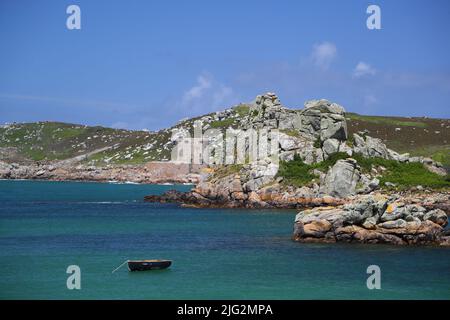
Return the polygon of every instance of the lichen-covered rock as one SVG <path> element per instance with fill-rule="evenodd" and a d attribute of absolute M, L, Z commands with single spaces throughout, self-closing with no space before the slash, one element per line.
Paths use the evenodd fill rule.
<path fill-rule="evenodd" d="M 442 210 L 440 209 L 434 209 L 436 210 L 432 210 L 423 215 L 423 220 L 429 220 L 443 227 L 447 226 L 448 222 L 448 217 L 446 213 Z"/>
<path fill-rule="evenodd" d="M 327 232 L 331 229 L 332 225 L 331 223 L 324 219 L 317 219 L 319 220 L 315 220 L 308 224 L 303 226 L 302 233 L 305 236 L 320 237 L 324 236 L 326 232 Z"/>
<path fill-rule="evenodd" d="M 273 163 L 269 158 L 252 163 L 251 164 L 244 166 L 243 175 L 242 179 L 244 184 L 243 185 L 244 190 L 249 191 L 255 191 L 264 185 L 273 180 L 278 171 L 279 167 L 277 163 Z"/>
<path fill-rule="evenodd" d="M 296 129 L 296 111 L 283 107 L 276 94 L 269 92 L 263 95 L 258 95 L 255 100 L 251 105 L 250 110 L 250 117 L 241 122 L 241 127 L 245 129 L 251 128 L 282 129 Z"/>
<path fill-rule="evenodd" d="M 330 169 L 326 175 L 323 183 L 321 186 L 321 192 L 328 195 L 340 197 L 346 197 L 355 194 L 356 186 L 360 178 L 360 172 L 357 163 L 354 159 L 349 158 L 344 160 L 338 160 L 334 166 Z"/>
<path fill-rule="evenodd" d="M 324 158 L 326 159 L 327 158 L 331 155 L 337 152 L 339 152 L 340 145 L 340 141 L 336 139 L 328 139 L 324 141 L 322 146 L 322 150 L 324 154 Z"/>
<path fill-rule="evenodd" d="M 398 228 L 402 228 L 406 227 L 407 223 L 405 220 L 401 219 L 397 219 L 395 220 L 387 221 L 379 224 L 378 226 L 381 228 L 391 229 Z"/>
<path fill-rule="evenodd" d="M 319 100 L 313 100 L 305 102 L 305 108 L 300 112 L 299 119 L 299 130 L 316 138 L 320 138 L 322 142 L 329 139 L 335 139 L 342 141 L 347 139 L 347 128 L 346 121 L 344 116 L 345 112 L 344 108 L 336 103 L 332 103 L 324 99 Z"/>
<path fill-rule="evenodd" d="M 369 136 L 361 136 L 355 133 L 354 136 L 354 143 L 353 152 L 361 154 L 366 157 L 379 157 L 387 159 L 391 159 L 389 150 L 386 146 L 382 141 L 382 140 L 377 138 L 373 138 Z"/>
<path fill-rule="evenodd" d="M 317 208 L 301 211 L 295 218 L 293 239 L 302 242 L 328 242 L 332 241 L 370 243 L 386 243 L 399 245 L 414 244 L 436 244 L 445 245 L 449 244 L 447 234 L 443 227 L 447 224 L 447 216 L 442 210 L 436 209 L 423 213 L 426 209 L 420 206 L 412 204 L 408 205 L 401 204 L 382 196 L 364 196 L 358 200 L 345 205 L 333 208 Z"/>
<path fill-rule="evenodd" d="M 305 139 L 302 139 L 297 137 L 291 136 L 281 132 L 277 132 L 279 133 L 276 133 L 278 140 L 279 145 L 281 150 L 284 151 L 289 151 L 301 148 L 306 143 Z"/>

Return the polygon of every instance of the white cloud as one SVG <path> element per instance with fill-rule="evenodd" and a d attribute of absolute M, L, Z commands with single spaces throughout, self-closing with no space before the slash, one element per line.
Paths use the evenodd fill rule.
<path fill-rule="evenodd" d="M 197 84 L 185 92 L 185 93 L 183 97 L 183 101 L 187 103 L 188 102 L 194 99 L 201 98 L 202 98 L 205 93 L 212 85 L 212 79 L 211 75 L 204 73 L 206 74 L 202 74 L 197 77 Z"/>
<path fill-rule="evenodd" d="M 197 76 L 195 85 L 187 90 L 183 95 L 177 105 L 178 108 L 185 110 L 181 112 L 184 116 L 188 116 L 197 115 L 221 109 L 227 108 L 238 102 L 236 97 L 232 88 L 216 80 L 213 75 L 207 72 L 204 72 Z"/>
<path fill-rule="evenodd" d="M 327 42 L 321 42 L 323 43 L 316 44 L 314 45 L 313 50 L 311 56 L 313 63 L 318 67 L 324 70 L 328 69 L 331 63 L 334 59 L 337 53 L 337 49 L 335 45 L 333 43 Z"/>
<path fill-rule="evenodd" d="M 376 70 L 376 69 L 366 63 L 361 61 L 356 66 L 353 72 L 353 77 L 355 78 L 359 78 L 368 75 L 375 75 L 377 71 Z"/>

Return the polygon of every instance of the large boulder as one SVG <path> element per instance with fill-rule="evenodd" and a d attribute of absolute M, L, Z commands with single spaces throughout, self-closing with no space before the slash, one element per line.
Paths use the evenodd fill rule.
<path fill-rule="evenodd" d="M 274 132 L 273 131 L 272 136 L 277 135 L 279 146 L 282 151 L 289 151 L 299 149 L 305 145 L 305 139 L 303 139 L 293 136 L 291 136 L 282 132 Z"/>
<path fill-rule="evenodd" d="M 401 162 L 411 162 L 415 159 L 410 158 L 408 154 L 400 154 L 390 149 L 388 149 L 381 139 L 355 133 L 353 136 L 354 140 L 353 152 L 358 153 L 366 157 L 382 157 L 380 158 L 395 160 Z"/>
<path fill-rule="evenodd" d="M 321 237 L 325 235 L 332 228 L 332 224 L 328 221 L 324 219 L 317 219 L 308 224 L 304 225 L 300 223 L 297 226 L 298 230 L 298 234 L 301 236 L 310 237 L 308 236 L 315 237 Z"/>
<path fill-rule="evenodd" d="M 339 152 L 340 146 L 340 141 L 336 139 L 332 138 L 328 139 L 323 142 L 322 149 L 324 156 L 324 158 L 326 158 L 333 154 L 337 152 Z"/>
<path fill-rule="evenodd" d="M 351 158 L 346 159 L 338 160 L 334 166 L 330 169 L 326 175 L 321 187 L 320 191 L 325 194 L 335 197 L 346 197 L 355 194 L 356 186 L 360 178 L 360 174 L 359 167 L 356 161 Z"/>
<path fill-rule="evenodd" d="M 11 173 L 13 170 L 13 166 L 5 162 L 1 161 L 0 162 L 0 176 L 3 180 L 4 179 L 10 178 L 11 174 Z"/>
<path fill-rule="evenodd" d="M 299 120 L 299 130 L 303 132 L 311 135 L 324 141 L 328 139 L 336 139 L 342 141 L 347 139 L 347 126 L 345 116 L 345 111 L 343 107 L 335 103 L 332 103 L 324 99 L 319 100 L 313 100 L 305 102 L 305 108 L 300 112 L 298 122 Z"/>
<path fill-rule="evenodd" d="M 278 164 L 273 162 L 268 158 L 262 160 L 248 164 L 249 165 L 244 166 L 242 179 L 243 181 L 243 189 L 247 192 L 255 191 L 259 189 L 266 184 L 274 180 L 279 168 Z"/>
<path fill-rule="evenodd" d="M 427 212 L 423 217 L 423 220 L 429 220 L 443 227 L 447 226 L 448 222 L 448 217 L 446 213 L 443 210 L 437 209 Z"/>

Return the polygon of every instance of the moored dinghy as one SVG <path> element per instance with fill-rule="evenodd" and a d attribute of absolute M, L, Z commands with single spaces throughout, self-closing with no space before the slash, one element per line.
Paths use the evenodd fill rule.
<path fill-rule="evenodd" d="M 170 260 L 128 260 L 128 267 L 129 271 L 140 271 L 155 270 L 159 270 L 168 268 L 172 263 L 172 261 Z"/>

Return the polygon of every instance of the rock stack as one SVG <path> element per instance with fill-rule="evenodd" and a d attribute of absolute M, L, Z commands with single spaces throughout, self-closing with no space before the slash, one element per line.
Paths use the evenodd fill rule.
<path fill-rule="evenodd" d="M 294 129 L 295 115 L 295 111 L 283 107 L 277 95 L 269 92 L 263 95 L 258 95 L 253 103 L 250 104 L 250 116 L 241 122 L 241 126 L 244 128 L 253 128 L 258 129 L 262 128 L 269 129 Z"/>

